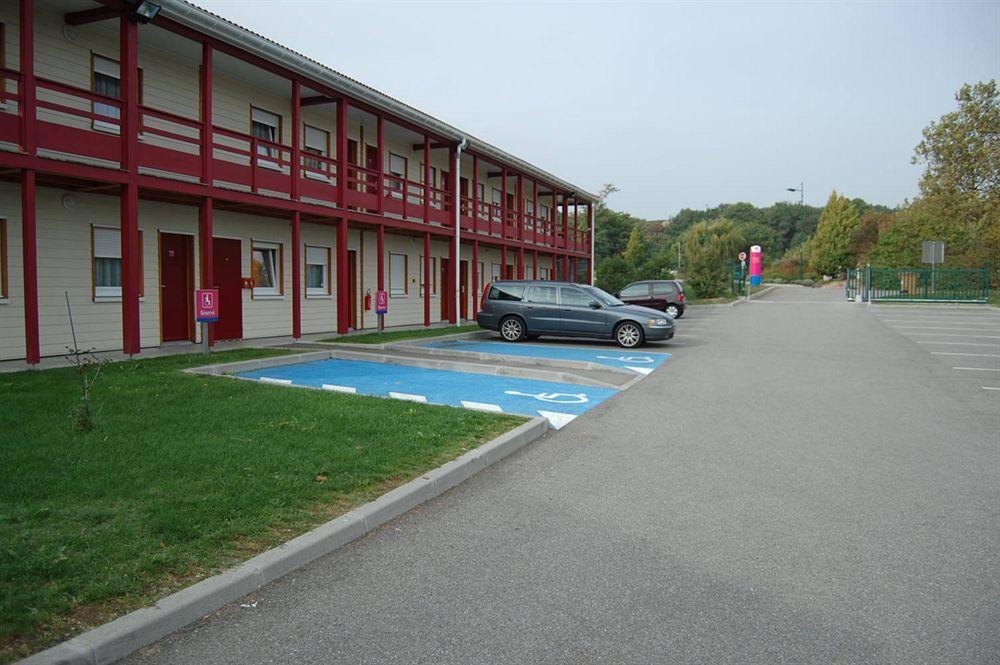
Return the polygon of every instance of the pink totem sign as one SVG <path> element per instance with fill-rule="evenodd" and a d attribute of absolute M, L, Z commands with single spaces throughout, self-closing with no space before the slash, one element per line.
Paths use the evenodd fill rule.
<path fill-rule="evenodd" d="M 219 320 L 219 293 L 218 289 L 196 289 L 195 296 L 196 320 L 199 322 L 213 322 Z"/>
<path fill-rule="evenodd" d="M 385 290 L 376 292 L 376 314 L 383 315 L 387 313 L 388 305 L 388 294 Z"/>
<path fill-rule="evenodd" d="M 750 247 L 750 285 L 760 285 L 762 282 L 762 251 L 760 245 L 755 245 Z"/>

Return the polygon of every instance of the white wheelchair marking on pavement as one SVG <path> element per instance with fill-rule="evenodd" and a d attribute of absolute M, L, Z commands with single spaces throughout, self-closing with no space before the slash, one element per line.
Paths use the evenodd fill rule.
<path fill-rule="evenodd" d="M 498 412 L 502 414 L 503 410 L 499 405 L 493 404 L 476 402 L 472 401 L 461 400 L 462 406 L 469 409 L 491 412 Z"/>
<path fill-rule="evenodd" d="M 257 380 L 262 383 L 280 385 L 290 385 L 293 383 L 292 380 L 266 377 L 261 377 Z"/>
<path fill-rule="evenodd" d="M 647 375 L 653 373 L 653 368 L 625 366 L 628 369 L 634 371 L 641 374 Z"/>
<path fill-rule="evenodd" d="M 539 410 L 538 413 L 549 420 L 551 426 L 555 429 L 560 429 L 575 419 L 576 415 Z"/>
<path fill-rule="evenodd" d="M 392 398 L 406 401 L 419 402 L 427 402 L 427 398 L 425 396 L 398 392 L 394 392 L 390 391 L 388 395 Z"/>
<path fill-rule="evenodd" d="M 580 404 L 589 402 L 589 398 L 583 393 L 576 393 L 572 394 L 562 393 L 547 393 L 543 392 L 538 394 L 524 393 L 518 391 L 508 390 L 504 394 L 518 396 L 531 397 L 541 401 L 554 403 L 571 404 Z"/>
<path fill-rule="evenodd" d="M 647 356 L 597 356 L 598 359 L 605 359 L 628 363 L 654 363 L 654 358 Z"/>
<path fill-rule="evenodd" d="M 355 387 L 344 386 L 331 384 L 322 384 L 322 388 L 325 390 L 343 393 L 354 394 L 358 393 Z"/>

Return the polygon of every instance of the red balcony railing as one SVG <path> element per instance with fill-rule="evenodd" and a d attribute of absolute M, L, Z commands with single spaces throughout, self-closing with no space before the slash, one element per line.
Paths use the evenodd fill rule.
<path fill-rule="evenodd" d="M 15 71 L 0 67 L 0 141 L 17 145 L 21 144 L 21 128 L 19 115 L 20 99 L 20 74 Z"/>

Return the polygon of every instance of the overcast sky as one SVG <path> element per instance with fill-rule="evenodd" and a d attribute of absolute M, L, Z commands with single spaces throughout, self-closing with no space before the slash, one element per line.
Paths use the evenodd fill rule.
<path fill-rule="evenodd" d="M 592 192 L 610 181 L 622 189 L 608 201 L 611 206 L 646 218 L 664 218 L 685 207 L 700 208 L 722 202 L 748 201 L 761 206 L 798 197 L 783 190 L 804 180 L 806 203 L 822 205 L 832 189 L 892 206 L 916 194 L 920 168 L 909 163 L 923 127 L 955 107 L 954 93 L 963 83 L 1000 77 L 1000 2 L 802 4 L 780 3 L 422 3 L 267 0 L 194 0 L 198 4 L 494 144 Z"/>

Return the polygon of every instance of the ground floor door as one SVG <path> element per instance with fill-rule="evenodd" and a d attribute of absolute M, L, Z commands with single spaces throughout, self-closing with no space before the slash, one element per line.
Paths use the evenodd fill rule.
<path fill-rule="evenodd" d="M 215 285 L 219 290 L 219 304 L 220 318 L 214 325 L 214 335 L 216 340 L 242 339 L 242 296 L 241 241 L 237 239 L 213 238 L 213 268 Z"/>
<path fill-rule="evenodd" d="M 468 320 L 468 308 L 469 288 L 468 280 L 469 266 L 468 261 L 460 261 L 460 318 L 464 320 Z"/>
<path fill-rule="evenodd" d="M 179 341 L 194 341 L 193 299 L 193 236 L 161 232 L 159 239 L 160 308 L 161 336 L 162 342 Z"/>
<path fill-rule="evenodd" d="M 439 283 L 442 291 L 439 293 L 440 307 L 440 317 L 442 321 L 449 320 L 449 314 L 450 310 L 453 306 L 452 297 L 448 295 L 453 292 L 450 287 L 454 277 L 451 273 L 450 260 L 446 258 L 440 258 L 440 278 Z"/>
<path fill-rule="evenodd" d="M 357 261 L 357 252 L 354 250 L 348 250 L 348 275 L 349 283 L 348 287 L 349 291 L 349 328 L 358 330 L 358 294 Z"/>

